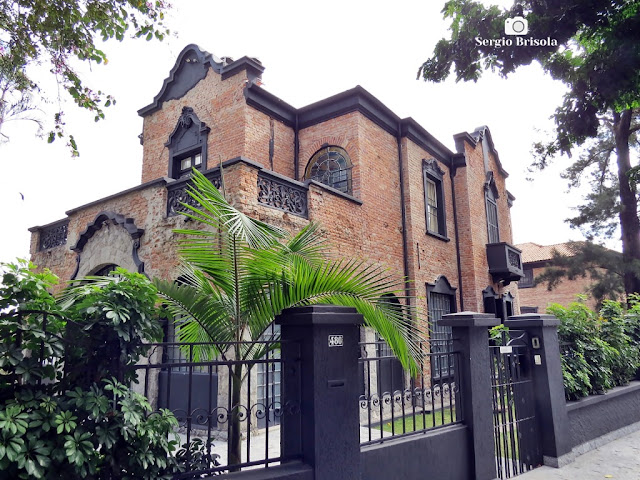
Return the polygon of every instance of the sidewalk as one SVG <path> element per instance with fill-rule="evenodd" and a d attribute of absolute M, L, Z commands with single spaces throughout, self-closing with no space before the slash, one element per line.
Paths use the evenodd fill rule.
<path fill-rule="evenodd" d="M 544 466 L 517 477 L 518 480 L 594 480 L 603 479 L 626 480 L 640 480 L 640 430 L 620 438 L 575 458 L 574 462 L 559 469 Z"/>

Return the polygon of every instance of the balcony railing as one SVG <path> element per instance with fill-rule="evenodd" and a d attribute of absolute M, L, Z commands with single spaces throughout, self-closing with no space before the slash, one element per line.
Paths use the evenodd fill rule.
<path fill-rule="evenodd" d="M 303 184 L 281 176 L 274 173 L 261 170 L 258 174 L 258 202 L 264 205 L 284 211 L 307 219 L 308 213 L 307 194 L 308 188 Z"/>
<path fill-rule="evenodd" d="M 183 204 L 187 204 L 193 206 L 197 206 L 197 204 L 193 198 L 188 194 L 188 189 L 190 177 L 189 177 L 167 184 L 167 216 L 174 216 L 189 211 Z M 219 189 L 221 185 L 220 174 L 219 168 L 215 170 L 205 173 L 205 176 L 213 183 L 215 187 Z"/>
<path fill-rule="evenodd" d="M 66 219 L 43 228 L 40 230 L 39 241 L 39 250 L 45 250 L 63 245 L 67 243 L 68 227 L 69 221 Z"/>
<path fill-rule="evenodd" d="M 489 272 L 492 276 L 494 281 L 498 282 L 502 281 L 505 286 L 513 281 L 517 281 L 524 277 L 521 255 L 521 251 L 513 246 L 505 242 L 487 244 L 487 257 L 489 268 Z"/>

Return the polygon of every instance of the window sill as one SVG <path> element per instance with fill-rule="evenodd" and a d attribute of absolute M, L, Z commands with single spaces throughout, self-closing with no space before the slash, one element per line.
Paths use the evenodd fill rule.
<path fill-rule="evenodd" d="M 359 205 L 363 205 L 363 202 L 349 194 L 343 192 L 334 188 L 319 182 L 315 180 L 305 180 L 305 185 L 313 185 L 318 187 L 335 195 L 343 198 Z"/>
<path fill-rule="evenodd" d="M 451 239 L 446 236 L 442 235 L 436 232 L 431 231 L 427 230 L 426 233 L 428 235 L 438 239 L 445 242 L 449 242 L 450 240 Z"/>

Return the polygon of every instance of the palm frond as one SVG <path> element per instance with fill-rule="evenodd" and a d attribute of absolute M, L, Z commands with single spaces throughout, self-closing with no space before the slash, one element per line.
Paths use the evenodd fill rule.
<path fill-rule="evenodd" d="M 194 167 L 192 175 L 192 185 L 189 185 L 188 194 L 198 203 L 197 207 L 184 203 L 183 206 L 187 208 L 186 216 L 211 227 L 215 230 L 221 230 L 241 239 L 252 248 L 268 248 L 275 243 L 277 239 L 285 237 L 286 233 L 283 229 L 268 224 L 252 218 L 230 205 L 224 197 L 210 181 Z"/>
<path fill-rule="evenodd" d="M 224 348 L 220 349 L 215 344 L 235 341 L 236 326 L 232 320 L 231 310 L 233 306 L 228 297 L 211 288 L 207 289 L 204 282 L 198 286 L 186 283 L 178 283 L 156 279 L 153 280 L 164 305 L 175 321 L 180 324 L 179 335 L 180 341 L 189 343 L 204 342 L 214 343 L 213 348 L 220 354 L 225 355 Z M 197 348 L 196 358 L 202 358 L 205 348 Z"/>
<path fill-rule="evenodd" d="M 372 327 L 383 336 L 405 368 L 415 373 L 420 354 L 419 343 L 419 333 L 415 325 L 419 325 L 420 313 L 417 308 L 408 305 L 396 306 L 380 300 L 387 294 L 402 294 L 403 285 L 393 280 L 386 270 L 379 266 L 367 264 L 359 260 L 343 261 L 335 261 L 327 260 L 319 265 L 310 265 L 305 262 L 296 262 L 295 268 L 267 278 L 254 278 L 252 282 L 247 282 L 241 296 L 244 300 L 246 310 L 251 312 L 252 320 L 249 327 L 255 329 L 252 333 L 252 338 L 285 308 L 323 303 L 355 307 L 364 317 L 366 324 Z"/>

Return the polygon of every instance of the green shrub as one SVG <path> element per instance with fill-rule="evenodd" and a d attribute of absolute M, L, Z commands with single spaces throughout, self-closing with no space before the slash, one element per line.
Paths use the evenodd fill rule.
<path fill-rule="evenodd" d="M 563 376 L 566 398 L 571 400 L 596 393 L 601 393 L 616 386 L 625 384 L 634 377 L 640 366 L 639 342 L 640 338 L 640 305 L 637 297 L 631 300 L 629 311 L 625 311 L 619 302 L 605 301 L 599 315 L 582 303 L 573 302 L 567 308 L 554 303 L 546 310 L 561 320 L 558 333 L 561 348 Z"/>
<path fill-rule="evenodd" d="M 48 291 L 58 280 L 48 271 L 37 272 L 32 264 L 22 261 L 15 264 L 2 265 L 2 283 L 0 287 L 0 432 L 0 479 L 83 479 L 110 480 L 170 478 L 179 469 L 174 453 L 177 449 L 174 432 L 178 425 L 175 417 L 167 409 L 153 414 L 147 399 L 113 377 L 129 382 L 132 378 L 124 367 L 135 363 L 145 351 L 144 339 L 157 339 L 161 332 L 155 313 L 155 289 L 144 276 L 119 270 L 116 277 L 73 287 L 59 303 Z M 81 370 L 89 375 L 76 375 Z"/>

